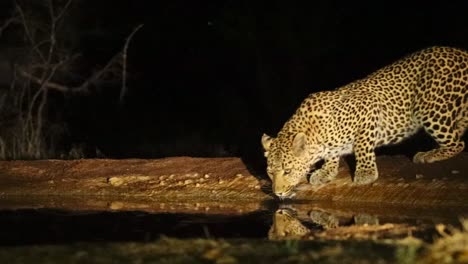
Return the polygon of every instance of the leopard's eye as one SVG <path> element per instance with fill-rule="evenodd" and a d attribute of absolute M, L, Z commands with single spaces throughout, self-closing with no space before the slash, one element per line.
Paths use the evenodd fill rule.
<path fill-rule="evenodd" d="M 285 169 L 284 172 L 284 174 L 288 174 L 291 173 L 291 169 Z"/>

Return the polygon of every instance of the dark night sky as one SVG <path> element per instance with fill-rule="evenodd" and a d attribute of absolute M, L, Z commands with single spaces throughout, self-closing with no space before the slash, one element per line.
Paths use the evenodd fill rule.
<path fill-rule="evenodd" d="M 129 92 L 123 104 L 118 103 L 118 89 L 102 89 L 93 96 L 66 98 L 56 108 L 63 112 L 70 131 L 70 141 L 86 143 L 91 149 L 97 147 L 110 157 L 157 157 L 177 155 L 208 156 L 261 154 L 259 142 L 262 131 L 275 134 L 309 92 L 333 89 L 361 77 L 409 53 L 433 45 L 447 45 L 468 49 L 468 1 L 350 1 L 266 1 L 232 0 L 202 1 L 180 0 L 138 1 L 124 0 L 82 0 L 74 9 L 77 37 L 89 65 L 101 63 L 120 49 L 126 37 L 134 27 L 141 23 L 146 24 L 134 38 L 129 51 Z"/>

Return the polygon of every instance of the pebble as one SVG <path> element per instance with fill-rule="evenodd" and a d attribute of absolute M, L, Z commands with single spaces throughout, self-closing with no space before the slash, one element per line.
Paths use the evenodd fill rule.
<path fill-rule="evenodd" d="M 109 183 L 114 186 L 119 186 L 123 184 L 124 184 L 125 181 L 121 178 L 116 177 L 113 177 L 109 178 Z"/>
<path fill-rule="evenodd" d="M 110 209 L 113 210 L 118 210 L 123 208 L 124 207 L 124 203 L 122 202 L 111 202 L 111 204 L 109 206 Z"/>

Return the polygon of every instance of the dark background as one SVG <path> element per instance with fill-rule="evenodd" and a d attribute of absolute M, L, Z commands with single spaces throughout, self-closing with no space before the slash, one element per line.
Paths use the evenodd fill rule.
<path fill-rule="evenodd" d="M 70 97 L 52 93 L 55 104 L 51 104 L 52 112 L 60 111 L 69 131 L 68 142 L 85 143 L 90 152 L 97 147 L 109 158 L 152 158 L 168 156 L 261 156 L 260 137 L 263 132 L 275 135 L 284 123 L 308 94 L 315 91 L 333 89 L 359 78 L 412 52 L 434 45 L 445 45 L 468 49 L 468 1 L 332 1 L 328 0 L 306 1 L 282 1 L 224 0 L 208 1 L 174 0 L 141 1 L 129 0 L 82 0 L 75 4 L 70 14 L 74 29 L 72 33 L 90 67 L 106 61 L 121 49 L 128 34 L 140 23 L 145 25 L 135 36 L 129 48 L 129 90 L 123 103 L 119 102 L 119 87 L 100 89 L 91 95 Z"/>

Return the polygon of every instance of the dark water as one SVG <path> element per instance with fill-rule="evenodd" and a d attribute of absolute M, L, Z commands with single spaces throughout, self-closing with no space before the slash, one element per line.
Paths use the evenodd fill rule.
<path fill-rule="evenodd" d="M 300 204 L 284 204 L 255 212 L 241 215 L 194 214 L 168 213 L 152 213 L 136 211 L 91 211 L 87 212 L 52 209 L 34 209 L 0 210 L 0 246 L 59 244 L 74 242 L 120 242 L 124 241 L 147 242 L 156 240 L 163 236 L 182 238 L 253 238 L 267 239 L 272 237 L 279 238 L 290 235 L 304 235 L 291 233 L 281 233 L 282 228 L 277 229 L 272 227 L 276 223 L 280 223 L 285 216 L 291 225 L 296 224 L 302 225 L 312 232 L 323 229 L 325 224 L 354 225 L 358 221 L 366 221 L 370 224 L 399 223 L 432 227 L 439 223 L 458 225 L 461 216 L 468 217 L 468 207 L 446 208 L 404 208 L 396 206 L 390 208 L 381 206 L 369 208 L 353 207 L 323 209 L 316 206 Z M 425 233 L 422 238 L 431 239 L 431 234 Z"/>
<path fill-rule="evenodd" d="M 198 214 L 154 214 L 143 212 L 76 212 L 60 210 L 41 209 L 27 210 L 16 210 L 0 211 L 0 245 L 51 244 L 73 242 L 96 241 L 100 242 L 121 241 L 152 241 L 164 236 L 183 238 L 258 238 L 266 237 L 271 223 L 271 213 L 261 212 L 239 216 L 208 215 Z"/>

